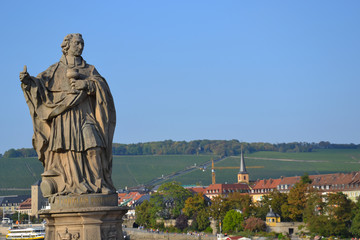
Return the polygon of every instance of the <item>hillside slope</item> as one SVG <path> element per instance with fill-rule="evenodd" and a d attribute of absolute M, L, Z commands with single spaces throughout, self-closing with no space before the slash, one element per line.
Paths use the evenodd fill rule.
<path fill-rule="evenodd" d="M 327 149 L 306 153 L 283 153 L 267 151 L 246 155 L 245 161 L 247 166 L 264 166 L 264 168 L 256 169 L 247 168 L 252 180 L 267 178 L 278 178 L 281 176 L 289 176 L 302 175 L 306 172 L 310 174 L 317 174 L 337 172 L 348 172 L 360 170 L 360 149 Z M 116 188 L 130 187 L 147 183 L 154 179 L 173 174 L 190 167 L 197 166 L 210 161 L 213 156 L 216 160 L 219 156 L 203 155 L 149 155 L 145 156 L 114 156 L 113 165 L 113 180 Z M 0 195 L 5 195 L 23 193 L 30 193 L 21 189 L 30 189 L 30 185 L 40 178 L 43 168 L 40 162 L 35 158 L 0 158 Z M 179 181 L 183 184 L 193 184 L 197 183 L 207 185 L 211 183 L 211 170 L 209 167 L 205 170 L 199 169 L 171 179 Z M 221 183 L 227 182 L 230 183 L 236 182 L 237 169 L 229 170 L 216 170 L 216 182 Z M 226 158 L 215 165 L 217 166 L 239 166 L 240 157 L 236 156 Z M 9 188 L 15 188 L 19 190 L 9 190 Z"/>

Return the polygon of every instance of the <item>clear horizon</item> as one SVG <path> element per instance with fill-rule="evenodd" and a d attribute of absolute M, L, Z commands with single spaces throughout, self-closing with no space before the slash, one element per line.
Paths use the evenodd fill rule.
<path fill-rule="evenodd" d="M 117 125 L 113 143 L 131 143 L 170 140 L 177 141 L 188 141 L 200 139 L 221 140 L 235 139 L 245 142 L 264 142 L 275 143 L 328 141 L 332 143 L 360 144 L 360 114 L 359 109 L 360 67 L 360 2 L 353 0 L 342 2 L 330 0 L 292 2 L 280 1 L 229 1 L 223 2 L 208 0 L 178 2 L 158 0 L 154 1 L 111 1 L 104 3 L 93 1 L 64 2 L 60 3 L 44 1 L 4 1 L 0 3 L 2 28 L 0 42 L 1 50 L 0 67 L 3 87 L 0 102 L 2 113 L 1 123 L 0 154 L 11 148 L 30 148 L 33 129 L 30 115 L 21 90 L 18 75 L 25 64 L 31 76 L 35 76 L 59 60 L 61 56 L 60 45 L 66 34 L 80 32 L 85 40 L 84 59 L 95 67 L 107 81 L 114 97 L 117 113 Z"/>

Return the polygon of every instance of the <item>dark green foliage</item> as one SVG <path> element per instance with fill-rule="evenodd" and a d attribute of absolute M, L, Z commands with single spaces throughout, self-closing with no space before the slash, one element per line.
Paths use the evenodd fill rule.
<path fill-rule="evenodd" d="M 15 149 L 11 149 L 7 151 L 4 153 L 4 158 L 12 158 L 23 157 L 21 153 L 21 152 L 15 150 Z"/>
<path fill-rule="evenodd" d="M 309 195 L 306 208 L 304 212 L 304 220 L 307 224 L 307 226 L 311 233 L 318 234 L 325 236 L 333 236 L 346 237 L 350 236 L 350 231 L 354 231 L 355 235 L 357 231 L 355 228 L 357 224 L 355 219 L 355 225 L 353 222 L 353 228 L 351 228 L 351 221 L 354 214 L 355 204 L 348 199 L 347 196 L 340 192 L 337 193 L 329 194 L 323 202 L 323 198 L 325 197 L 315 193 Z"/>
<path fill-rule="evenodd" d="M 149 201 L 145 200 L 142 204 L 136 207 L 136 220 L 135 222 L 139 225 L 147 227 L 151 227 L 155 225 L 156 223 L 156 214 L 155 216 L 153 209 L 152 211 L 153 206 Z"/>
<path fill-rule="evenodd" d="M 196 216 L 194 220 L 197 224 L 197 228 L 196 230 L 200 231 L 204 231 L 206 229 L 210 226 L 209 213 L 208 214 L 207 209 L 203 209 L 198 212 L 197 212 Z"/>
<path fill-rule="evenodd" d="M 312 182 L 313 181 L 309 178 L 309 174 L 307 173 L 305 173 L 301 178 L 301 182 L 305 184 L 311 184 Z"/>
<path fill-rule="evenodd" d="M 188 219 L 186 215 L 182 214 L 180 215 L 176 218 L 176 220 L 175 227 L 181 230 L 182 231 L 186 228 L 188 227 Z"/>
<path fill-rule="evenodd" d="M 170 209 L 165 206 L 165 201 L 164 196 L 158 193 L 154 193 L 153 195 L 152 193 L 150 200 L 151 208 L 151 212 L 154 217 L 159 218 L 169 219 L 171 218 L 171 214 Z"/>
<path fill-rule="evenodd" d="M 334 194 L 329 194 L 327 198 L 328 198 L 326 211 L 329 218 L 328 218 L 332 226 L 331 231 L 332 229 L 331 235 L 346 237 L 349 236 L 349 229 L 351 225 L 351 221 L 353 217 L 353 213 L 352 211 L 355 207 L 354 203 L 349 199 L 348 199 L 346 195 L 340 192 Z"/>
<path fill-rule="evenodd" d="M 128 144 L 124 144 L 114 143 L 112 149 L 113 155 L 171 155 L 184 154 L 188 155 L 203 154 L 211 154 L 218 155 L 222 157 L 229 156 L 238 156 L 241 152 L 241 147 L 246 154 L 262 151 L 273 151 L 285 153 L 290 153 L 311 152 L 315 149 L 359 149 L 360 145 L 352 144 L 332 144 L 328 142 L 313 143 L 299 142 L 285 143 L 275 144 L 259 142 L 252 143 L 240 142 L 237 140 L 196 140 L 188 142 L 184 141 L 178 141 L 166 140 L 165 141 Z M 5 152 L 3 157 L 7 158 L 22 157 L 37 157 L 36 153 L 34 149 L 29 149 L 24 148 L 20 149 L 11 149 Z"/>
<path fill-rule="evenodd" d="M 354 236 L 359 237 L 360 237 L 360 211 L 357 211 L 352 221 L 350 231 Z"/>
<path fill-rule="evenodd" d="M 328 224 L 327 217 L 325 213 L 325 209 L 326 203 L 323 201 L 321 193 L 317 192 L 312 192 L 314 193 L 309 194 L 307 198 L 306 205 L 303 216 L 304 216 L 304 221 L 307 225 L 307 226 L 311 233 L 318 234 L 320 234 L 326 236 L 328 235 L 327 230 L 328 226 L 326 225 Z"/>
<path fill-rule="evenodd" d="M 170 183 L 165 183 L 160 186 L 158 190 L 158 193 L 162 195 L 165 201 L 170 201 L 172 202 L 172 206 L 170 208 L 170 213 L 172 218 L 177 218 L 181 213 L 181 212 L 185 205 L 185 201 L 190 197 L 192 196 L 191 192 L 180 185 L 180 183 L 176 182 L 168 182 Z"/>
<path fill-rule="evenodd" d="M 271 206 L 272 209 L 274 213 L 276 213 L 280 215 L 282 219 L 282 221 L 286 221 L 290 220 L 285 216 L 288 214 L 282 212 L 282 206 L 288 202 L 288 195 L 284 193 L 279 192 L 278 190 L 274 190 L 274 191 L 267 195 L 264 195 L 262 200 L 257 205 L 254 211 L 255 211 L 255 216 L 265 221 L 266 217 L 266 216 L 269 211 Z"/>
<path fill-rule="evenodd" d="M 171 155 L 184 154 L 188 155 L 201 154 L 213 154 L 222 156 L 239 155 L 241 150 L 241 143 L 236 140 L 225 141 L 227 140 L 197 140 L 188 142 L 184 141 L 179 141 L 165 140 L 167 141 L 156 142 L 152 142 L 132 144 L 113 144 L 113 154 L 118 155 L 155 155 L 153 154 L 162 155 Z"/>
<path fill-rule="evenodd" d="M 12 215 L 11 218 L 15 224 L 16 221 L 19 221 L 19 223 L 25 223 L 26 220 L 27 222 L 29 218 L 28 214 L 18 214 L 16 213 Z"/>
<path fill-rule="evenodd" d="M 15 158 L 26 157 L 24 158 L 31 157 L 36 157 L 37 155 L 36 151 L 32 148 L 21 148 L 21 149 L 14 150 L 16 149 L 11 149 L 5 152 L 3 156 L 5 158 Z"/>

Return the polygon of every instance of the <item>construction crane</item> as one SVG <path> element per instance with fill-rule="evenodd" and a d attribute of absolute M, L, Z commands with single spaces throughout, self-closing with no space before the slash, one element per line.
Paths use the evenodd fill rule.
<path fill-rule="evenodd" d="M 214 165 L 214 161 L 212 158 L 212 171 L 211 169 L 212 175 L 212 184 L 216 184 L 216 178 L 215 169 L 240 169 L 240 172 L 242 172 L 246 173 L 246 169 L 245 164 L 244 162 L 242 153 L 241 152 L 240 166 L 234 167 L 227 166 L 221 167 L 215 167 Z M 250 166 L 246 168 L 264 168 L 264 166 Z"/>

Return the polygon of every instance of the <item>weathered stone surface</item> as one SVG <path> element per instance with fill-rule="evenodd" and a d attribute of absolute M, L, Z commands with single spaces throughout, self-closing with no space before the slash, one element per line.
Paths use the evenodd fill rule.
<path fill-rule="evenodd" d="M 60 196 L 54 198 L 54 202 L 50 205 L 52 210 L 56 210 L 63 209 L 61 210 L 75 209 L 79 210 L 79 209 L 100 207 L 109 206 L 117 206 L 118 204 L 118 198 L 117 194 L 103 195 L 105 194 L 86 194 L 82 195 L 78 195 Z"/>
<path fill-rule="evenodd" d="M 90 208 L 70 209 L 64 209 L 45 211 L 40 211 L 40 216 L 44 218 L 47 222 L 46 227 L 46 239 L 49 240 L 62 239 L 71 240 L 75 239 L 82 240 L 108 240 L 123 239 L 122 224 L 122 217 L 127 213 L 127 208 L 121 207 L 94 207 Z"/>
<path fill-rule="evenodd" d="M 94 66 L 87 64 L 81 56 L 84 44 L 81 34 L 68 34 L 61 45 L 63 54 L 59 62 L 52 65 L 36 77 L 29 76 L 26 65 L 20 75 L 21 86 L 32 117 L 34 130 L 33 145 L 38 154 L 39 160 L 44 164 L 44 171 L 40 187 L 44 196 L 49 199 L 51 210 L 40 211 L 39 215 L 47 220 L 45 240 L 108 240 L 123 239 L 122 226 L 122 217 L 127 213 L 127 208 L 117 206 L 118 202 L 117 195 L 111 179 L 112 163 L 112 142 L 116 120 L 115 108 L 112 96 L 107 82 L 97 71 Z"/>
<path fill-rule="evenodd" d="M 34 130 L 33 145 L 45 168 L 42 177 L 41 189 L 45 197 L 52 197 L 60 195 L 98 193 L 107 194 L 116 192 L 111 179 L 112 163 L 112 142 L 116 120 L 115 108 L 113 99 L 107 82 L 97 71 L 94 66 L 87 64 L 81 56 L 84 46 L 84 42 L 81 34 L 68 34 L 61 45 L 63 54 L 59 62 L 52 65 L 36 77 L 29 76 L 26 65 L 20 74 L 21 86 L 32 117 Z"/>

